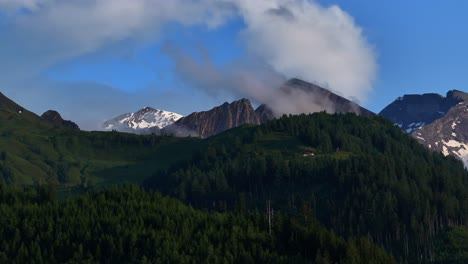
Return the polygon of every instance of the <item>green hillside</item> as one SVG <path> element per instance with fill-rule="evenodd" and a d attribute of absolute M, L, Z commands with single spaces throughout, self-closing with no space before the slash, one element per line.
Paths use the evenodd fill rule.
<path fill-rule="evenodd" d="M 174 165 L 168 170 L 160 171 L 145 182 L 145 186 L 174 196 L 200 208 L 226 210 L 242 207 L 264 209 L 268 200 L 276 210 L 306 217 L 314 217 L 339 234 L 345 236 L 364 235 L 386 248 L 401 260 L 413 262 L 434 260 L 434 237 L 450 226 L 468 224 L 468 173 L 459 160 L 436 153 L 431 153 L 409 136 L 380 117 L 364 118 L 349 114 L 317 114 L 285 117 L 258 127 L 244 127 L 231 130 L 207 140 L 207 147 L 196 154 L 191 161 Z"/>
<path fill-rule="evenodd" d="M 142 183 L 146 190 L 163 192 L 199 209 L 237 214 L 263 212 L 269 203 L 275 213 L 274 226 L 282 226 L 283 221 L 301 221 L 300 228 L 289 235 L 296 238 L 307 233 L 308 223 L 318 223 L 346 241 L 353 241 L 358 237 L 366 237 L 368 242 L 380 245 L 402 262 L 419 263 L 438 261 L 443 264 L 451 255 L 463 263 L 466 254 L 459 241 L 463 241 L 465 232 L 452 228 L 468 226 L 468 174 L 461 162 L 453 158 L 430 152 L 389 122 L 379 117 L 364 118 L 351 114 L 334 114 L 318 113 L 310 115 L 286 116 L 259 126 L 245 125 L 206 139 L 147 135 L 143 136 L 113 132 L 85 132 L 52 127 L 31 112 L 3 104 L 0 110 L 0 182 L 16 185 L 41 185 L 53 190 L 58 189 L 61 197 L 69 193 L 78 194 L 94 189 L 122 183 Z M 269 248 L 281 256 L 291 257 L 292 252 Z M 455 237 L 444 248 L 440 242 Z"/>
<path fill-rule="evenodd" d="M 198 139 L 188 138 L 159 137 L 150 135 L 144 136 L 112 132 L 84 132 L 52 127 L 35 115 L 25 110 L 20 113 L 0 107 L 0 182 L 6 183 L 31 185 L 53 182 L 63 189 L 68 187 L 77 186 L 85 187 L 90 186 L 99 186 L 124 182 L 140 182 L 154 171 L 165 168 L 176 161 L 190 158 L 194 148 L 200 144 Z"/>

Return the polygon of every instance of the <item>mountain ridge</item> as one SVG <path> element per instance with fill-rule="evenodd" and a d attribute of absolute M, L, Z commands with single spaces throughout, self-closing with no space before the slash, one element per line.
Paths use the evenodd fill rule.
<path fill-rule="evenodd" d="M 445 97 L 436 93 L 414 94 L 407 94 L 399 97 L 383 109 L 379 114 L 380 115 L 388 119 L 408 133 L 410 133 L 426 124 L 430 124 L 435 120 L 444 116 L 450 108 L 454 106 L 461 101 L 464 96 L 461 91 L 452 90 L 448 92 Z"/>
<path fill-rule="evenodd" d="M 226 102 L 209 110 L 194 112 L 190 114 L 164 126 L 155 128 L 145 127 L 146 130 L 156 134 L 171 134 L 177 136 L 186 136 L 207 137 L 212 136 L 231 128 L 237 127 L 244 124 L 251 124 L 258 125 L 285 114 L 291 114 L 290 112 L 272 111 L 277 105 L 260 104 L 255 110 L 250 100 L 246 98 L 243 98 L 230 103 Z M 331 113 L 337 112 L 342 113 L 352 112 L 359 115 L 368 116 L 373 116 L 376 114 L 364 108 L 353 102 L 317 85 L 295 78 L 293 78 L 284 83 L 279 89 L 281 93 L 287 96 L 294 94 L 297 96 L 303 96 L 306 100 L 300 113 L 310 113 L 324 111 Z M 128 119 L 132 118 L 131 113 L 127 113 L 104 123 L 105 130 L 115 129 L 123 132 L 142 133 L 142 130 L 136 130 L 134 127 L 139 125 L 137 121 L 133 127 L 129 125 L 119 126 Z M 291 101 L 287 104 L 292 104 L 295 102 Z M 117 122 L 119 118 L 121 121 Z"/>

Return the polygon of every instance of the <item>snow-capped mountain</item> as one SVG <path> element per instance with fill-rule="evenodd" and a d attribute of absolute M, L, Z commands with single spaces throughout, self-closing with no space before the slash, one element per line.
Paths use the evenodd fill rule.
<path fill-rule="evenodd" d="M 381 116 L 385 117 L 414 137 L 422 144 L 429 149 L 448 155 L 452 155 L 463 161 L 466 167 L 468 167 L 468 94 L 457 90 L 452 90 L 447 93 L 446 97 L 437 94 L 407 95 L 400 97 L 380 112 Z"/>
<path fill-rule="evenodd" d="M 122 132 L 127 132 L 143 134 L 154 133 L 167 126 L 172 124 L 184 116 L 176 113 L 153 108 L 149 107 L 146 107 L 136 112 L 129 113 L 123 114 L 114 118 L 103 123 L 102 126 L 104 130 L 114 130 Z"/>
<path fill-rule="evenodd" d="M 457 105 L 450 109 L 444 117 L 440 118 L 416 131 L 412 135 L 422 144 L 428 148 L 435 151 L 442 152 L 445 156 L 452 155 L 463 161 L 466 167 L 468 167 L 468 102 L 459 102 Z"/>

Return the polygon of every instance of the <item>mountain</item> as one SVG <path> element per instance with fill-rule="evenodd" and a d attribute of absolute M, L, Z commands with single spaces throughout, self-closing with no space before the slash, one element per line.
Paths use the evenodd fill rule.
<path fill-rule="evenodd" d="M 468 101 L 463 101 L 452 107 L 444 116 L 421 128 L 413 132 L 413 136 L 422 144 L 434 151 L 441 152 L 445 155 L 452 155 L 462 160 L 467 168 L 468 166 Z"/>
<path fill-rule="evenodd" d="M 199 112 L 195 112 L 179 120 L 165 129 L 166 133 L 173 134 L 179 136 L 193 136 L 208 137 L 214 135 L 231 128 L 237 127 L 244 124 L 261 124 L 276 117 L 270 106 L 262 104 L 255 110 L 248 99 L 242 99 L 228 104 L 227 102 L 208 111 Z M 316 85 L 294 78 L 283 84 L 280 88 L 285 95 L 300 91 L 311 98 L 310 104 L 318 106 L 314 112 L 322 111 L 346 113 L 350 112 L 365 116 L 374 116 L 375 114 L 353 102 Z M 276 113 L 280 115 L 288 113 Z"/>
<path fill-rule="evenodd" d="M 195 112 L 177 121 L 166 129 L 167 132 L 179 136 L 185 136 L 189 135 L 193 136 L 208 137 L 214 135 L 231 128 L 237 127 L 244 124 L 260 124 L 262 119 L 269 118 L 265 105 L 256 112 L 248 99 L 242 99 L 231 103 L 225 103 L 210 110 L 199 112 Z"/>
<path fill-rule="evenodd" d="M 468 165 L 468 111 L 467 106 L 468 98 L 468 94 L 461 91 L 453 90 L 448 92 L 445 97 L 438 94 L 406 95 L 400 97 L 380 112 L 381 116 L 385 117 L 408 133 L 414 137 L 422 144 L 428 148 L 435 151 L 441 152 L 445 155 L 452 155 L 462 160 L 467 167 Z"/>
<path fill-rule="evenodd" d="M 175 225 L 197 221 L 215 223 L 212 218 L 200 218 L 200 214 L 214 210 L 227 211 L 226 216 L 215 213 L 212 217 L 220 217 L 211 237 L 200 233 L 200 258 L 207 259 L 209 252 L 225 252 L 224 245 L 207 251 L 207 241 L 216 245 L 224 239 L 217 230 L 248 230 L 244 233 L 259 243 L 251 248 L 256 256 L 262 256 L 258 246 L 268 246 L 268 252 L 276 251 L 295 257 L 284 262 L 338 263 L 344 259 L 351 263 L 383 263 L 370 258 L 376 252 L 368 246 L 373 242 L 387 250 L 402 263 L 426 263 L 438 256 L 451 257 L 447 252 L 457 252 L 466 263 L 466 249 L 459 246 L 463 241 L 452 243 L 441 237 L 439 245 L 434 242 L 437 236 L 454 226 L 464 226 L 468 218 L 468 172 L 458 160 L 427 150 L 414 139 L 382 117 L 374 116 L 368 118 L 349 114 L 331 114 L 321 113 L 283 116 L 258 126 L 242 126 L 206 139 L 131 134 L 127 133 L 74 131 L 54 127 L 43 119 L 3 98 L 0 107 L 0 201 L 7 217 L 0 233 L 17 230 L 13 240 L 0 243 L 0 263 L 8 262 L 9 257 L 25 256 L 43 258 L 56 254 L 54 262 L 66 262 L 67 256 L 79 258 L 74 252 L 82 252 L 87 258 L 93 254 L 102 259 L 111 256 L 122 259 L 126 251 L 141 260 L 146 251 L 160 261 L 161 254 L 153 255 L 156 243 L 140 245 L 144 250 L 131 251 L 137 241 L 132 238 L 132 230 L 141 230 L 141 244 L 154 235 L 154 226 L 142 220 L 165 219 L 166 213 L 175 212 L 180 216 L 170 218 Z M 84 199 L 71 199 L 65 203 L 50 202 L 56 196 L 63 198 L 69 193 L 77 194 L 115 184 L 144 182 L 144 187 L 180 198 L 192 206 L 185 214 L 179 205 L 168 204 L 168 211 L 159 211 L 153 207 L 141 211 L 141 205 L 165 205 L 154 192 L 116 189 L 108 194 L 99 193 Z M 62 223 L 47 229 L 50 235 L 39 236 L 44 224 L 26 222 L 44 213 L 70 224 L 65 230 Z M 180 229 L 183 233 L 172 232 L 173 224 L 162 230 L 171 235 L 163 238 L 170 241 L 176 238 L 185 246 L 199 225 L 194 226 Z M 233 246 L 240 257 L 239 262 L 256 263 L 243 253 L 248 241 L 236 235 L 227 247 Z M 255 121 L 267 108 L 253 110 L 249 101 L 241 100 L 235 109 Z M 4 187 L 10 183 L 24 199 L 8 193 Z M 88 235 L 76 234 L 75 230 L 89 230 L 96 240 L 89 243 Z M 123 236 L 123 251 L 111 242 Z M 170 250 L 179 246 L 175 244 L 162 250 L 171 256 L 178 256 Z M 358 256 L 359 248 L 368 249 L 370 256 Z M 120 210 L 110 223 L 109 218 L 119 206 L 130 210 Z M 228 218 L 230 214 L 244 225 L 238 227 Z M 37 191 L 26 189 L 24 185 L 38 186 Z M 62 244 L 56 236 L 75 243 Z M 90 228 L 72 228 L 90 222 Z M 41 249 L 40 245 L 53 245 L 53 249 Z M 341 238 L 324 236 L 328 231 Z M 113 200 L 107 207 L 103 204 L 108 198 Z M 353 240 L 360 236 L 368 242 Z M 252 225 L 243 217 L 252 217 Z M 142 212 L 157 213 L 144 216 Z M 189 211 L 196 213 L 189 219 Z M 198 252 L 188 248 L 184 252 Z M 83 210 L 70 210 L 61 206 Z M 305 261 L 297 258 L 301 253 Z M 104 224 L 111 228 L 102 230 Z M 208 209 L 199 212 L 195 208 Z M 453 231 L 457 235 L 465 231 Z M 86 220 L 89 215 L 94 222 Z M 89 209 L 90 214 L 82 214 Z"/>
<path fill-rule="evenodd" d="M 48 110 L 41 115 L 42 118 L 54 126 L 77 130 L 79 130 L 79 126 L 75 123 L 69 120 L 64 120 L 58 112 L 53 110 Z"/>
<path fill-rule="evenodd" d="M 329 113 L 349 113 L 347 112 L 355 113 L 362 116 L 374 116 L 375 114 L 369 110 L 362 107 L 356 103 L 353 102 L 326 89 L 311 83 L 295 78 L 294 78 L 287 81 L 281 88 L 286 94 L 288 94 L 299 91 L 304 92 L 308 95 L 311 95 L 312 101 L 309 103 L 317 105 L 320 109 L 314 112 L 326 111 Z"/>
<path fill-rule="evenodd" d="M 417 94 L 405 95 L 396 99 L 396 100 L 383 109 L 379 114 L 380 115 L 388 119 L 408 133 L 412 133 L 413 131 L 442 117 L 453 107 L 463 100 L 464 93 L 456 90 L 448 92 L 446 97 L 433 93 L 423 94 L 421 95 Z"/>
<path fill-rule="evenodd" d="M 102 126 L 105 130 L 114 130 L 122 132 L 128 132 L 140 134 L 144 134 L 159 133 L 160 129 L 161 129 L 173 123 L 183 117 L 182 115 L 176 113 L 153 108 L 149 107 L 145 107 L 136 112 L 129 113 L 123 114 L 114 118 L 103 123 Z"/>

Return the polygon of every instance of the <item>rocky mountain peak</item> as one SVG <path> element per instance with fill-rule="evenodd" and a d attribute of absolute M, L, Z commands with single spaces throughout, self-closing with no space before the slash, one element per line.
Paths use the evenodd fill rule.
<path fill-rule="evenodd" d="M 453 98 L 453 100 L 458 101 L 468 101 L 468 93 L 463 92 L 463 91 L 456 90 L 452 90 L 447 93 L 447 98 Z"/>
<path fill-rule="evenodd" d="M 226 102 L 219 106 L 207 111 L 195 112 L 179 120 L 169 127 L 167 128 L 167 132 L 181 136 L 186 135 L 205 137 L 208 137 L 216 134 L 228 129 L 248 123 L 253 124 L 260 124 L 260 118 L 252 106 L 249 100 L 245 98 L 231 103 Z"/>
<path fill-rule="evenodd" d="M 135 112 L 125 113 L 103 123 L 102 126 L 105 130 L 114 130 L 122 132 L 127 132 L 140 134 L 144 134 L 159 133 L 161 129 L 167 126 L 172 124 L 184 116 L 176 113 L 158 109 L 147 106 Z"/>
<path fill-rule="evenodd" d="M 57 127 L 62 127 L 70 129 L 79 130 L 79 126 L 75 123 L 71 121 L 67 120 L 64 120 L 58 112 L 54 110 L 48 110 L 41 115 L 42 118 L 51 124 Z"/>
<path fill-rule="evenodd" d="M 442 117 L 447 113 L 449 109 L 461 102 L 464 93 L 459 91 L 449 91 L 446 97 L 435 93 L 417 94 L 411 94 L 400 97 L 383 109 L 379 114 L 380 115 L 388 119 L 408 133 L 411 133 L 424 125 L 432 123 L 433 121 Z"/>

